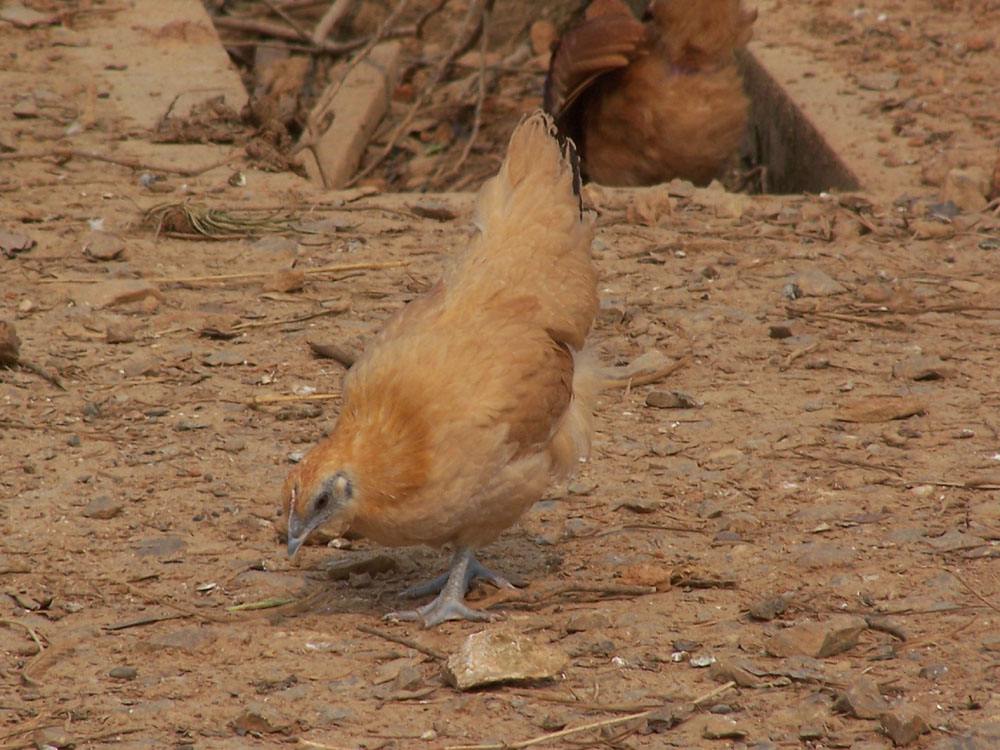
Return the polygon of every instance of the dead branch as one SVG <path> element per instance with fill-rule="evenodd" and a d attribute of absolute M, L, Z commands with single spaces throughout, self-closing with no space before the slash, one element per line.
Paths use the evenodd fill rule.
<path fill-rule="evenodd" d="M 155 165 L 124 157 L 118 157 L 80 149 L 56 148 L 33 152 L 19 152 L 7 154 L 0 154 L 0 161 L 43 159 L 53 157 L 66 161 L 73 158 L 88 159 L 114 164 L 139 171 L 159 172 L 189 177 L 199 176 L 207 172 L 230 163 L 240 157 L 241 153 L 234 153 L 223 159 L 198 168 L 186 168 L 163 165 Z"/>
<path fill-rule="evenodd" d="M 432 648 L 424 645 L 412 639 L 387 632 L 365 625 L 360 625 L 356 628 L 363 633 L 375 636 L 394 643 L 405 646 L 424 654 L 438 661 L 446 661 L 447 655 Z"/>
<path fill-rule="evenodd" d="M 451 179 L 457 174 L 468 158 L 480 132 L 482 119 L 482 112 L 487 86 L 487 69 L 486 60 L 488 49 L 489 25 L 491 11 L 488 6 L 484 11 L 481 24 L 480 43 L 480 62 L 477 79 L 477 98 L 474 111 L 472 129 L 459 157 L 444 177 Z M 436 185 L 440 176 L 440 172 L 432 180 Z"/>
<path fill-rule="evenodd" d="M 591 730 L 620 725 L 652 715 L 658 709 L 651 709 L 616 718 L 593 722 L 561 730 L 518 742 L 487 743 L 481 744 L 448 746 L 445 750 L 520 750 Z M 718 696 L 736 686 L 735 681 L 730 681 L 695 699 L 692 703 L 696 707 Z"/>
<path fill-rule="evenodd" d="M 180 277 L 153 277 L 146 280 L 152 283 L 157 284 L 185 284 L 221 282 L 262 278 L 272 275 L 275 271 L 262 271 L 258 272 Z M 408 265 L 408 261 L 377 262 L 364 263 L 338 264 L 312 269 L 303 269 L 304 275 L 319 275 L 333 273 L 340 273 L 359 270 L 378 270 Z M 97 283 L 104 280 L 97 278 L 56 278 L 52 279 L 42 279 L 41 283 Z"/>
<path fill-rule="evenodd" d="M 325 41 L 318 43 L 313 42 L 309 34 L 304 37 L 297 32 L 282 25 L 260 19 L 224 16 L 217 16 L 212 19 L 216 27 L 230 30 L 248 32 L 292 42 L 300 42 L 324 53 L 336 56 L 348 53 L 365 46 L 371 40 L 359 39 L 343 42 L 335 42 Z"/>
<path fill-rule="evenodd" d="M 270 0 L 262 0 L 266 6 L 288 24 L 305 43 L 312 43 L 312 38 L 308 31 L 298 23 L 298 21 L 283 9 Z"/>
<path fill-rule="evenodd" d="M 423 39 L 423 30 L 425 25 L 431 18 L 443 9 L 443 7 L 447 4 L 448 0 L 438 0 L 435 4 L 422 14 L 415 25 L 415 36 L 419 39 Z"/>
<path fill-rule="evenodd" d="M 942 568 L 955 578 L 974 596 L 989 608 L 995 612 L 1000 613 L 1000 606 L 993 603 L 975 588 L 964 578 L 954 570 L 947 568 Z"/>
<path fill-rule="evenodd" d="M 317 23 L 312 33 L 311 38 L 313 44 L 319 45 L 323 43 L 334 29 L 342 22 L 351 11 L 355 4 L 355 0 L 333 0 L 327 10 Z"/>
<path fill-rule="evenodd" d="M 257 396 L 245 402 L 247 406 L 255 407 L 267 404 L 308 401 L 313 401 L 334 400 L 341 397 L 341 393 L 314 393 L 299 395 L 292 394 L 286 395 L 271 395 Z"/>
<path fill-rule="evenodd" d="M 320 358 L 331 359 L 339 363 L 349 370 L 357 360 L 357 355 L 335 344 L 326 344 L 309 340 L 307 343 L 314 355 Z"/>

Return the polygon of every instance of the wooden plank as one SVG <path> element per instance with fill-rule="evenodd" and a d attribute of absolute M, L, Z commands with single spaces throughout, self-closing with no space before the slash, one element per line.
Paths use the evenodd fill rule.
<path fill-rule="evenodd" d="M 352 69 L 332 97 L 322 95 L 310 119 L 314 122 L 330 122 L 329 127 L 317 137 L 315 143 L 301 152 L 309 178 L 332 190 L 344 187 L 356 171 L 372 135 L 387 110 L 397 79 L 401 54 L 400 42 L 391 41 L 376 45 L 366 57 Z M 336 87 L 335 82 L 327 90 Z"/>
<path fill-rule="evenodd" d="M 747 90 L 751 100 L 748 146 L 753 162 L 767 165 L 768 192 L 787 193 L 861 190 L 872 193 L 890 195 L 919 187 L 919 169 L 915 166 L 886 167 L 879 150 L 882 145 L 873 135 L 878 126 L 871 113 L 878 108 L 879 93 L 862 91 L 805 52 L 791 47 L 774 47 L 754 42 L 741 58 Z"/>

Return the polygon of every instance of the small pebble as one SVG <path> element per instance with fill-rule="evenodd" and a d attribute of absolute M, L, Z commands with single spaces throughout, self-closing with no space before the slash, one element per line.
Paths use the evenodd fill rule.
<path fill-rule="evenodd" d="M 692 657 L 689 662 L 692 667 L 697 668 L 703 668 L 711 666 L 716 660 L 714 656 L 705 654 Z"/>
<path fill-rule="evenodd" d="M 921 669 L 918 674 L 922 678 L 927 679 L 932 681 L 936 681 L 948 673 L 949 669 L 948 665 L 943 663 L 935 663 L 926 666 Z"/>
<path fill-rule="evenodd" d="M 101 495 L 92 499 L 82 511 L 82 515 L 87 518 L 106 520 L 116 517 L 122 512 L 123 508 L 122 504 L 105 495 Z"/>
<path fill-rule="evenodd" d="M 108 673 L 111 678 L 123 680 L 133 680 L 137 677 L 138 671 L 135 667 L 129 666 L 120 666 L 112 669 Z"/>

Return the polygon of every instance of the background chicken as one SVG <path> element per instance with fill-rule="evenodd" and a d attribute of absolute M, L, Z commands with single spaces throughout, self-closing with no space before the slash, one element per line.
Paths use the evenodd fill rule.
<path fill-rule="evenodd" d="M 386 545 L 455 545 L 456 553 L 449 573 L 406 593 L 417 596 L 440 591 L 432 602 L 414 611 L 394 614 L 401 619 L 421 619 L 427 627 L 448 619 L 487 619 L 487 614 L 468 608 L 462 600 L 473 577 L 482 577 L 501 587 L 511 585 L 476 562 L 473 550 L 492 541 L 542 495 L 552 478 L 567 475 L 588 452 L 596 375 L 580 353 L 597 310 L 596 273 L 589 255 L 594 223 L 580 210 L 578 166 L 572 143 L 560 148 L 551 119 L 537 111 L 516 128 L 499 174 L 484 185 L 477 204 L 477 235 L 435 288 L 400 311 L 346 376 L 342 410 L 332 434 L 315 447 L 291 473 L 283 490 L 288 522 L 288 551 L 291 556 L 315 528 L 331 522 Z"/>
<path fill-rule="evenodd" d="M 733 53 L 749 41 L 757 11 L 742 10 L 740 0 L 653 0 L 641 23 L 621 0 L 595 0 L 588 8 L 583 22 L 565 34 L 553 55 L 545 90 L 545 109 L 554 115 L 561 130 L 578 142 L 586 177 L 604 185 L 631 186 L 654 184 L 678 177 L 702 184 L 719 175 L 738 150 L 746 126 L 748 102 Z"/>

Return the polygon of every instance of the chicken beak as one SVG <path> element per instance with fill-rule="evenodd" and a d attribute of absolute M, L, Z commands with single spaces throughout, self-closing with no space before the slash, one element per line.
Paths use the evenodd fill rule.
<path fill-rule="evenodd" d="M 294 512 L 289 513 L 287 532 L 287 552 L 289 558 L 293 558 L 298 550 L 307 538 L 311 530 L 302 523 Z"/>
<path fill-rule="evenodd" d="M 294 537 L 289 534 L 287 545 L 287 553 L 289 558 L 293 558 L 306 538 L 304 536 Z"/>

